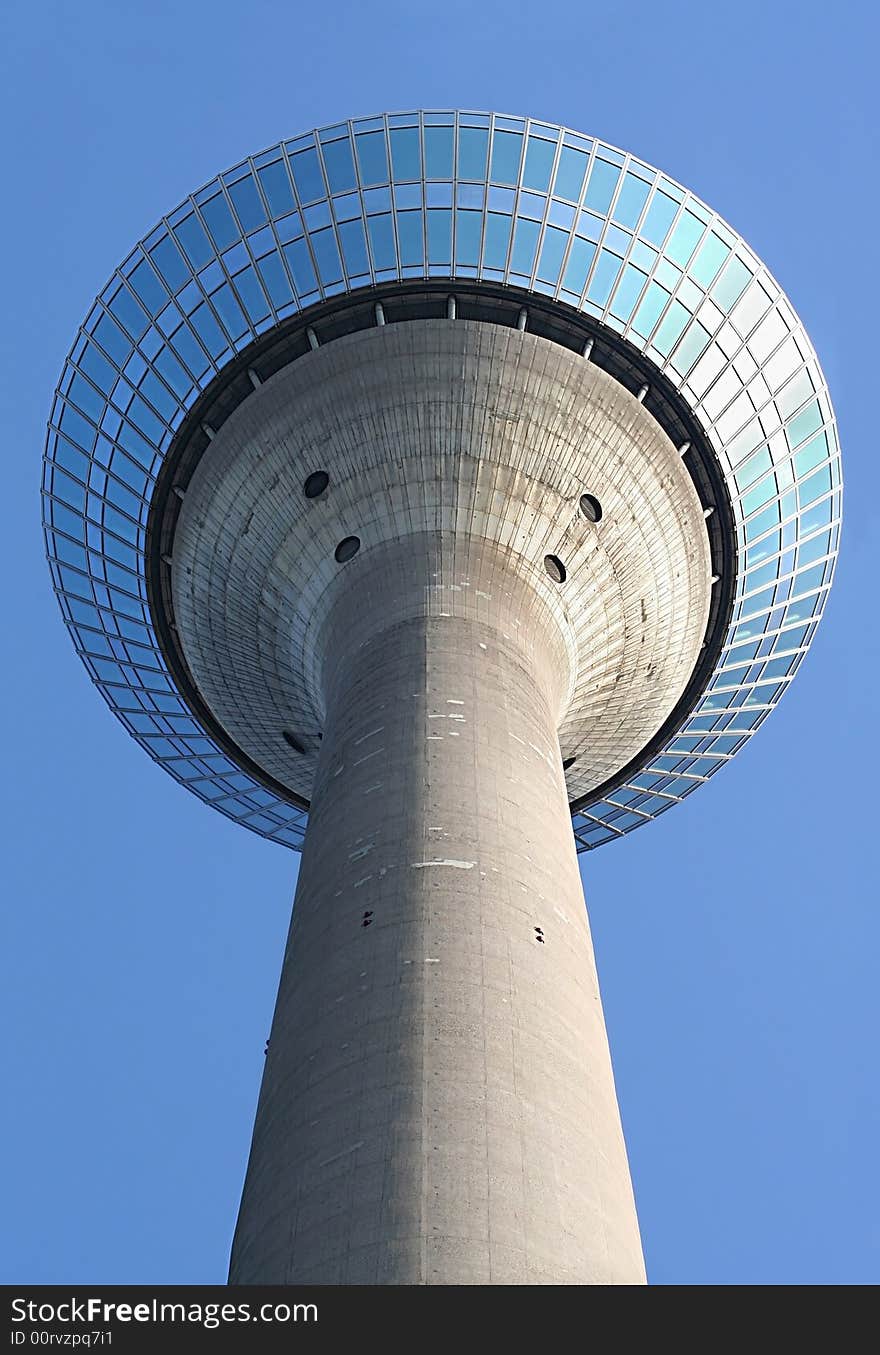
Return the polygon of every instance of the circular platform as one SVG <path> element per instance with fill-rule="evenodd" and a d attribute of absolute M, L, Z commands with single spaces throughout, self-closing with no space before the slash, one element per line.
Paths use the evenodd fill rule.
<path fill-rule="evenodd" d="M 516 580 L 554 619 L 565 655 L 557 720 L 561 745 L 569 758 L 568 796 L 588 795 L 637 758 L 678 702 L 698 662 L 709 616 L 711 561 L 703 507 L 678 450 L 640 402 L 604 371 L 541 337 L 477 321 L 435 319 L 372 328 L 337 339 L 276 373 L 232 413 L 210 443 L 188 483 L 171 545 L 169 589 L 189 681 L 243 759 L 298 798 L 310 801 L 324 720 L 321 631 L 337 599 L 374 568 L 377 580 L 365 625 L 382 627 L 390 614 L 477 615 L 507 631 L 505 584 L 482 579 L 478 560 L 485 545 L 502 552 L 510 589 Z M 591 491 L 602 520 L 582 510 L 580 498 Z"/>
<path fill-rule="evenodd" d="M 566 768 L 578 847 L 592 847 L 637 827 L 688 795 L 739 750 L 781 697 L 809 646 L 831 579 L 839 532 L 840 472 L 833 413 L 816 356 L 786 298 L 742 240 L 691 194 L 634 158 L 577 134 L 540 122 L 482 114 L 398 114 L 346 123 L 276 146 L 208 184 L 163 221 L 126 260 L 91 309 L 62 372 L 50 422 L 43 482 L 47 549 L 62 610 L 84 663 L 115 713 L 153 757 L 202 798 L 259 833 L 296 848 L 302 842 L 307 800 L 280 764 L 265 778 L 248 755 L 237 762 L 182 690 L 157 630 L 156 598 L 148 596 L 147 529 L 157 481 L 181 431 L 210 406 L 217 424 L 204 424 L 203 441 L 223 437 L 223 394 L 234 372 L 255 388 L 275 378 L 265 356 L 279 353 L 288 332 L 316 352 L 333 334 L 315 331 L 346 302 L 380 303 L 393 321 L 396 293 L 483 288 L 501 298 L 497 324 L 530 330 L 529 311 L 557 317 L 560 331 L 591 334 L 619 383 L 667 433 L 690 421 L 695 449 L 726 492 L 709 501 L 708 535 L 728 551 L 714 590 L 730 602 L 716 611 L 717 642 L 710 666 L 674 705 L 674 727 L 587 791 L 583 758 Z"/>

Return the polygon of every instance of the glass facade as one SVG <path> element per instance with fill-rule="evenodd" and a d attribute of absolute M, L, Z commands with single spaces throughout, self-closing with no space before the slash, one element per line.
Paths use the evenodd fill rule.
<path fill-rule="evenodd" d="M 277 323 L 331 297 L 381 283 L 422 278 L 488 280 L 522 288 L 594 317 L 644 353 L 680 392 L 707 434 L 728 484 L 737 530 L 737 583 L 733 616 L 722 654 L 704 693 L 676 736 L 624 785 L 573 816 L 578 847 L 586 850 L 643 824 L 690 794 L 739 750 L 779 700 L 801 663 L 824 605 L 838 548 L 842 478 L 833 412 L 816 354 L 783 292 L 735 232 L 685 189 L 630 155 L 562 127 L 494 114 L 422 111 L 338 124 L 282 143 L 220 175 L 164 218 L 119 267 L 85 318 L 61 375 L 48 428 L 43 481 L 45 538 L 53 581 L 71 636 L 95 684 L 126 728 L 175 778 L 228 815 L 267 838 L 300 847 L 307 816 L 248 777 L 221 752 L 190 714 L 165 666 L 148 612 L 144 568 L 145 526 L 158 469 L 185 414 L 227 363 Z"/>

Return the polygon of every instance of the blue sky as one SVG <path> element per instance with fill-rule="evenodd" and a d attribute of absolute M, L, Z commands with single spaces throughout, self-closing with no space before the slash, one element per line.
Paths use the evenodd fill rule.
<path fill-rule="evenodd" d="M 582 861 L 648 1268 L 653 1283 L 878 1283 L 878 920 L 873 800 L 877 463 L 875 440 L 877 146 L 872 88 L 879 22 L 868 6 L 745 2 L 725 10 L 675 0 L 610 9 L 551 0 L 537 6 L 493 0 L 295 6 L 266 1 L 45 2 L 0 16 L 0 85 L 6 193 L 1 223 L 6 321 L 0 334 L 5 468 L 5 896 L 0 943 L 1 1076 L 9 1107 L 0 1124 L 5 1225 L 0 1243 L 0 1283 L 223 1282 L 298 859 L 236 827 L 171 783 L 112 719 L 74 654 L 51 593 L 39 526 L 39 462 L 52 389 L 78 324 L 118 260 L 183 195 L 246 154 L 315 125 L 390 108 L 462 106 L 531 114 L 578 128 L 638 154 L 695 190 L 738 229 L 787 290 L 813 339 L 835 400 L 845 461 L 845 522 L 838 579 L 812 652 L 778 711 L 731 766 L 678 810 Z"/>

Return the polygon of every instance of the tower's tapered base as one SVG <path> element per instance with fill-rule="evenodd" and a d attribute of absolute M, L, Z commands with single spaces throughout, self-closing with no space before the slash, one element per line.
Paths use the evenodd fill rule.
<path fill-rule="evenodd" d="M 412 538 L 357 573 L 327 622 L 324 669 L 327 715 L 313 803 L 230 1267 L 230 1282 L 390 1284 L 643 1283 L 645 1272 L 556 735 L 556 720 L 565 666 L 559 635 L 541 600 L 512 574 L 502 553 L 437 537 Z"/>

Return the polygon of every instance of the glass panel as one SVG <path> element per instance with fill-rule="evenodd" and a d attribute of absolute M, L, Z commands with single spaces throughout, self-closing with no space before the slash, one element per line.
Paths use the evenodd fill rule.
<path fill-rule="evenodd" d="M 644 337 L 648 337 L 653 329 L 669 298 L 669 293 L 655 282 L 651 282 L 633 321 L 633 327 L 635 331 Z"/>
<path fill-rule="evenodd" d="M 484 251 L 483 266 L 495 269 L 504 269 L 506 261 L 512 223 L 512 218 L 505 215 L 489 212 L 487 216 Z"/>
<path fill-rule="evenodd" d="M 393 170 L 394 181 L 418 180 L 421 176 L 419 140 L 419 132 L 417 128 L 394 130 L 390 133 Z"/>
<path fill-rule="evenodd" d="M 473 211 L 458 210 L 456 214 L 456 263 L 474 267 L 478 265 L 482 230 L 482 213 Z"/>
<path fill-rule="evenodd" d="M 165 280 L 172 292 L 176 292 L 185 282 L 189 280 L 190 274 L 179 251 L 174 243 L 169 237 L 165 237 L 151 251 L 151 257 L 161 275 Z"/>
<path fill-rule="evenodd" d="M 589 157 L 585 153 L 570 147 L 563 147 L 557 170 L 554 191 L 556 195 L 579 203 Z"/>
<path fill-rule="evenodd" d="M 270 309 L 265 295 L 253 267 L 248 267 L 237 274 L 234 280 L 234 286 L 244 305 L 251 322 L 255 324 L 269 315 Z"/>
<path fill-rule="evenodd" d="M 272 303 L 276 310 L 293 299 L 293 294 L 282 263 L 277 253 L 271 253 L 263 258 L 258 265 L 259 272 Z"/>
<path fill-rule="evenodd" d="M 371 250 L 375 269 L 381 271 L 395 268 L 397 264 L 397 259 L 393 228 L 390 214 L 371 216 L 368 220 L 368 226 Z"/>
<path fill-rule="evenodd" d="M 556 150 L 556 144 L 530 135 L 527 144 L 524 170 L 522 181 L 524 187 L 541 192 L 546 192 L 549 186 L 551 173 Z"/>
<path fill-rule="evenodd" d="M 128 280 L 133 289 L 152 315 L 156 315 L 168 301 L 168 294 L 161 284 L 152 267 L 146 261 L 142 261 L 134 270 Z"/>
<path fill-rule="evenodd" d="M 326 228 L 310 234 L 310 239 L 322 284 L 327 285 L 340 280 L 342 276 L 342 268 L 336 241 L 332 229 Z"/>
<path fill-rule="evenodd" d="M 222 195 L 218 195 L 202 205 L 201 210 L 217 250 L 222 251 L 239 239 L 240 233 L 225 199 Z"/>
<path fill-rule="evenodd" d="M 678 204 L 661 192 L 655 192 L 650 205 L 640 233 L 643 238 L 660 247 L 665 239 L 677 211 Z"/>
<path fill-rule="evenodd" d="M 301 203 L 306 204 L 327 196 L 316 150 L 311 148 L 298 153 L 291 157 L 291 166 L 298 195 Z"/>
<path fill-rule="evenodd" d="M 133 338 L 138 339 L 148 327 L 148 317 L 134 296 L 126 288 L 121 287 L 110 304 L 110 309 L 116 318 L 124 327 Z"/>
<path fill-rule="evenodd" d="M 358 219 L 345 222 L 339 226 L 339 232 L 346 269 L 350 277 L 369 272 L 369 266 L 366 243 L 362 221 Z"/>
<path fill-rule="evenodd" d="M 415 267 L 424 264 L 424 251 L 422 229 L 422 216 L 420 212 L 402 212 L 397 214 L 397 225 L 402 265 Z"/>
<path fill-rule="evenodd" d="M 450 127 L 427 127 L 424 132 L 425 146 L 425 177 L 431 179 L 453 179 L 454 140 L 454 129 Z"/>
<path fill-rule="evenodd" d="M 440 209 L 434 209 L 427 212 L 428 255 L 430 264 L 450 264 L 452 256 L 452 210 Z"/>
<path fill-rule="evenodd" d="M 798 477 L 805 475 L 812 469 L 826 459 L 828 455 L 828 441 L 824 431 L 813 438 L 795 454 L 794 459 L 795 466 Z"/>
<path fill-rule="evenodd" d="M 566 247 L 569 239 L 569 233 L 549 226 L 546 231 L 538 269 L 538 277 L 545 281 L 555 284 L 558 280 Z"/>
<path fill-rule="evenodd" d="M 697 242 L 702 235 L 704 230 L 703 223 L 686 210 L 680 218 L 664 251 L 665 255 L 675 263 L 684 267 L 692 254 Z"/>
<path fill-rule="evenodd" d="M 518 218 L 516 224 L 511 262 L 510 266 L 512 270 L 522 274 L 531 274 L 534 264 L 538 238 L 541 229 L 537 222 Z"/>
<path fill-rule="evenodd" d="M 588 184 L 585 202 L 587 206 L 600 213 L 607 213 L 619 176 L 619 168 L 601 160 L 596 160 L 593 165 Z"/>
<path fill-rule="evenodd" d="M 193 213 L 184 219 L 175 229 L 174 233 L 178 241 L 192 266 L 196 270 L 200 268 L 214 256 L 214 251 L 201 224 Z"/>
<path fill-rule="evenodd" d="M 245 234 L 266 224 L 266 215 L 256 186 L 252 177 L 246 176 L 228 189 L 240 224 Z"/>
<path fill-rule="evenodd" d="M 598 305 L 605 307 L 621 266 L 621 260 L 615 255 L 603 249 L 600 253 L 588 291 L 588 298 Z"/>
<path fill-rule="evenodd" d="M 677 301 L 673 301 L 662 321 L 652 343 L 663 356 L 667 356 L 683 331 L 685 326 L 691 318 L 690 313 Z"/>
<path fill-rule="evenodd" d="M 624 320 L 628 320 L 633 310 L 646 280 L 644 274 L 628 264 L 624 269 L 621 279 L 617 287 L 611 309 L 613 314 Z"/>
<path fill-rule="evenodd" d="M 357 182 L 350 140 L 346 138 L 326 144 L 322 148 L 324 161 L 330 186 L 331 193 L 336 194 L 350 192 L 357 188 Z"/>
<path fill-rule="evenodd" d="M 723 271 L 711 290 L 710 295 L 723 310 L 729 310 L 737 300 L 751 280 L 752 275 L 742 262 L 734 256 L 728 262 Z"/>
<path fill-rule="evenodd" d="M 488 145 L 488 131 L 483 129 L 459 128 L 459 154 L 458 177 L 462 179 L 480 179 L 485 177 Z"/>
<path fill-rule="evenodd" d="M 293 196 L 287 171 L 283 162 L 278 161 L 258 171 L 260 182 L 270 207 L 273 216 L 281 216 L 293 210 L 294 206 Z"/>
<path fill-rule="evenodd" d="M 800 485 L 798 490 L 801 506 L 805 507 L 812 503 L 831 488 L 830 466 L 827 464 L 816 472 L 807 480 Z"/>
<path fill-rule="evenodd" d="M 224 285 L 213 294 L 211 300 L 228 334 L 234 339 L 239 338 L 248 327 L 243 314 L 228 285 Z"/>
<path fill-rule="evenodd" d="M 578 295 L 582 293 L 591 266 L 596 253 L 595 245 L 576 236 L 572 243 L 563 281 L 565 289 Z"/>
<path fill-rule="evenodd" d="M 387 162 L 384 132 L 371 132 L 358 135 L 356 141 L 359 168 L 362 184 L 368 186 L 387 182 L 389 176 Z"/>
<path fill-rule="evenodd" d="M 791 420 L 786 429 L 787 438 L 790 447 L 794 448 L 810 434 L 818 429 L 822 421 L 817 401 L 813 402 Z"/>
<path fill-rule="evenodd" d="M 493 137 L 490 173 L 490 178 L 493 182 L 505 184 L 516 184 L 518 180 L 520 158 L 523 138 L 520 134 L 496 130 Z"/>
<path fill-rule="evenodd" d="M 688 274 L 696 281 L 706 288 L 710 285 L 730 252 L 729 248 L 714 234 L 710 234 L 701 246 Z"/>
<path fill-rule="evenodd" d="M 624 178 L 614 212 L 614 220 L 624 225 L 634 229 L 646 201 L 650 185 L 634 175 L 627 173 Z"/>
<path fill-rule="evenodd" d="M 284 246 L 284 254 L 290 268 L 291 274 L 298 292 L 301 296 L 310 293 L 316 289 L 317 283 L 310 255 L 305 240 L 301 239 Z"/>

